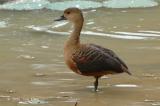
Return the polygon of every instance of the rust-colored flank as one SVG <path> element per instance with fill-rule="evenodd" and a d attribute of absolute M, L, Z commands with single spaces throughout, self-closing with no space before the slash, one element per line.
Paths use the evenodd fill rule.
<path fill-rule="evenodd" d="M 94 86 L 95 86 L 94 90 L 97 91 L 98 85 L 98 78 L 99 78 L 104 75 L 111 74 L 121 73 L 125 72 L 131 75 L 126 64 L 111 50 L 100 46 L 95 44 L 81 44 L 80 41 L 80 35 L 84 20 L 83 15 L 80 9 L 76 8 L 69 8 L 65 10 L 63 15 L 58 19 L 55 21 L 66 20 L 70 21 L 73 25 L 73 30 L 71 33 L 69 38 L 66 42 L 64 48 L 64 55 L 65 61 L 68 67 L 73 71 L 78 74 L 87 76 L 91 76 L 95 77 L 95 79 Z"/>

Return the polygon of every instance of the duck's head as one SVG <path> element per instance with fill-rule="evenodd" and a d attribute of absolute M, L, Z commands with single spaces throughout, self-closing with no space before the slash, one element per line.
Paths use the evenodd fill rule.
<path fill-rule="evenodd" d="M 68 20 L 71 22 L 75 23 L 81 21 L 83 21 L 83 16 L 81 10 L 77 8 L 69 8 L 65 10 L 63 14 L 60 18 L 55 20 L 55 21 Z"/>

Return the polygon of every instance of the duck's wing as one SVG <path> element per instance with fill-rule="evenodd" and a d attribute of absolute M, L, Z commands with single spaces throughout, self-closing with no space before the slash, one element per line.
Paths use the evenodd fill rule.
<path fill-rule="evenodd" d="M 124 72 L 128 73 L 130 75 L 132 74 L 130 73 L 128 68 L 124 61 L 119 58 L 112 50 L 102 47 L 98 45 L 92 44 L 89 45 L 95 47 L 96 47 L 108 54 L 112 57 L 117 61 L 119 62 L 119 65 L 120 63 L 122 67 L 124 71 Z"/>
<path fill-rule="evenodd" d="M 113 73 L 117 73 L 126 72 L 129 74 L 131 74 L 128 70 L 128 68 L 126 64 L 119 58 L 118 57 L 114 52 L 108 49 L 101 47 L 97 45 L 91 44 L 83 46 L 73 54 L 72 58 L 75 63 L 76 63 L 78 69 L 83 73 L 98 72 L 96 71 L 100 72 L 109 71 L 113 71 Z"/>

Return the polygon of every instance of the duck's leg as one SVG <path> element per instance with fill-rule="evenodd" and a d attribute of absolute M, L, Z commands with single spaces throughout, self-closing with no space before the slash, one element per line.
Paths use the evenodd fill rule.
<path fill-rule="evenodd" d="M 98 90 L 98 81 L 99 77 L 97 76 L 95 76 L 95 80 L 96 79 L 94 83 L 94 91 L 97 92 Z"/>

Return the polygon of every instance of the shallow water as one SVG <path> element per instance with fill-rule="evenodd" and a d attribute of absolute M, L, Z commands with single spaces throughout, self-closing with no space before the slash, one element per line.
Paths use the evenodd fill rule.
<path fill-rule="evenodd" d="M 133 75 L 129 76 L 126 74 L 104 76 L 100 80 L 100 88 L 98 93 L 93 92 L 93 83 L 94 79 L 91 77 L 86 77 L 78 75 L 69 70 L 64 63 L 63 58 L 63 45 L 68 36 L 68 34 L 71 30 L 71 24 L 64 22 L 53 22 L 53 19 L 55 19 L 61 15 L 62 11 L 47 10 L 47 9 L 27 11 L 22 11 L 0 10 L 0 73 L 0 105 L 5 106 L 74 106 L 77 101 L 79 106 L 146 106 L 160 106 L 160 72 L 159 74 L 160 66 L 160 6 L 150 8 L 120 9 L 115 9 L 99 8 L 84 10 L 85 22 L 81 38 L 82 42 L 88 42 L 95 43 L 114 50 L 128 65 Z"/>

